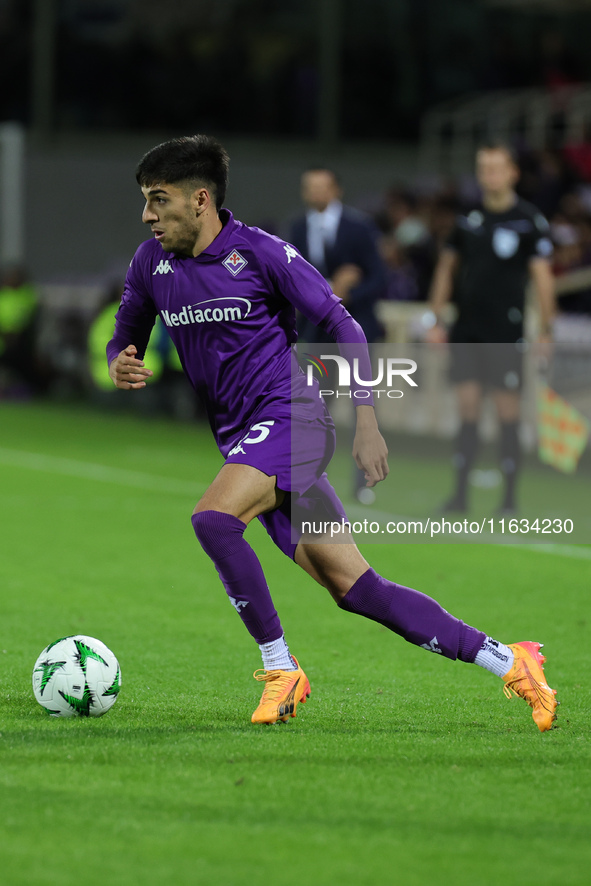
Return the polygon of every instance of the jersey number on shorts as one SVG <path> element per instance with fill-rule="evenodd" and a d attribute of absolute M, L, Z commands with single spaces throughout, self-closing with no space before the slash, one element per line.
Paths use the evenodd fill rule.
<path fill-rule="evenodd" d="M 243 438 L 232 448 L 228 454 L 228 457 L 236 454 L 240 452 L 244 454 L 243 444 L 252 444 L 261 442 L 267 437 L 270 432 L 270 428 L 275 424 L 274 419 L 253 424 L 249 430 L 247 435 Z M 257 432 L 258 436 L 254 437 L 250 437 L 253 432 Z"/>

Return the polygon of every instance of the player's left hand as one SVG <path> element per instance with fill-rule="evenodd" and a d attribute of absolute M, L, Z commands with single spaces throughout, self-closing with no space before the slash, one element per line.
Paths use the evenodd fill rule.
<path fill-rule="evenodd" d="M 366 427 L 357 425 L 353 446 L 353 456 L 358 467 L 364 471 L 367 487 L 371 488 L 384 479 L 390 473 L 387 461 L 388 451 L 385 441 L 377 427 Z"/>

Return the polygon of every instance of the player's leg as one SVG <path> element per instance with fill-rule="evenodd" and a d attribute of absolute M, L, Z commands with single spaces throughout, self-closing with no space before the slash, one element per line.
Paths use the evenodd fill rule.
<path fill-rule="evenodd" d="M 387 580 L 375 572 L 364 559 L 354 544 L 328 544 L 300 542 L 295 552 L 295 561 L 318 582 L 328 589 L 341 609 L 375 620 L 415 645 L 450 658 L 477 664 L 503 678 L 505 682 L 504 691 L 510 696 L 511 691 L 523 697 L 533 709 L 533 717 L 541 731 L 549 730 L 555 717 L 555 693 L 546 685 L 538 644 L 523 643 L 506 646 L 451 615 L 429 596 Z"/>
<path fill-rule="evenodd" d="M 443 511 L 467 511 L 467 494 L 469 473 L 474 463 L 478 449 L 478 424 L 480 417 L 482 402 L 482 386 L 480 382 L 473 379 L 469 379 L 456 384 L 456 393 L 460 422 L 460 426 L 456 437 L 452 459 L 455 484 L 451 498 L 443 506 Z"/>
<path fill-rule="evenodd" d="M 295 659 L 291 655 L 258 557 L 243 536 L 247 525 L 253 518 L 277 507 L 283 500 L 285 494 L 276 488 L 276 479 L 247 464 L 225 464 L 194 509 L 192 523 L 199 542 L 214 564 L 231 602 L 251 635 L 259 646 L 263 660 L 264 671 L 254 676 L 266 683 L 261 703 L 253 715 L 253 722 L 272 722 L 294 716 L 298 702 L 305 700 L 310 691 L 308 680 Z"/>
<path fill-rule="evenodd" d="M 246 627 L 260 646 L 274 645 L 283 638 L 283 632 L 258 557 L 243 536 L 248 523 L 259 514 L 276 507 L 282 501 L 283 493 L 276 489 L 275 478 L 245 464 L 225 464 L 196 506 L 192 516 L 194 530 L 200 543 L 213 562 L 232 604 L 240 615 Z M 284 644 L 279 643 L 282 663 L 292 666 Z"/>
<path fill-rule="evenodd" d="M 276 477 L 267 475 L 256 468 L 246 464 L 225 463 L 222 467 L 195 507 L 194 514 L 208 510 L 226 512 L 247 523 L 260 513 L 277 507 L 283 499 L 284 494 L 276 488 Z"/>
<path fill-rule="evenodd" d="M 295 561 L 327 589 L 340 608 L 378 621 L 410 642 L 453 659 L 460 658 L 467 661 L 474 661 L 486 638 L 486 634 L 474 629 L 452 616 L 433 599 L 417 591 L 394 583 L 377 574 L 362 556 L 355 543 L 341 544 L 300 542 L 295 552 Z"/>
<path fill-rule="evenodd" d="M 516 507 L 515 495 L 518 476 L 521 460 L 521 453 L 519 441 L 520 392 L 496 389 L 492 393 L 500 425 L 500 463 L 504 481 L 504 496 L 499 510 L 506 512 L 514 512 Z"/>

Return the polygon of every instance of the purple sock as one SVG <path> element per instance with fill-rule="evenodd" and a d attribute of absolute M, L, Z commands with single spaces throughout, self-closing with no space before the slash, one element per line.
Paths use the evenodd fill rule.
<path fill-rule="evenodd" d="M 415 590 L 391 582 L 378 575 L 373 569 L 369 569 L 354 584 L 339 604 L 341 608 L 377 621 L 410 642 L 454 660 L 458 658 L 472 663 L 486 638 L 485 634 L 465 624 L 447 612 L 432 598 Z"/>
<path fill-rule="evenodd" d="M 210 510 L 196 513 L 191 518 L 196 535 L 204 550 L 212 560 L 233 606 L 238 612 L 249 632 L 258 644 L 272 642 L 284 635 L 279 618 L 273 604 L 260 562 L 253 550 L 243 537 L 246 524 L 230 514 Z"/>

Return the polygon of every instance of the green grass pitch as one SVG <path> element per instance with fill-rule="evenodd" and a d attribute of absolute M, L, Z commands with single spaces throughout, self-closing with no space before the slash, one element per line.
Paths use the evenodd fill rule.
<path fill-rule="evenodd" d="M 432 594 L 451 612 L 507 642 L 528 638 L 546 643 L 548 682 L 560 690 L 559 728 L 540 735 L 524 702 L 504 699 L 499 680 L 478 668 L 429 655 L 374 624 L 338 610 L 325 593 L 277 551 L 257 524 L 246 534 L 261 556 L 290 644 L 311 679 L 312 697 L 287 726 L 253 727 L 249 719 L 261 691 L 250 675 L 260 665 L 258 652 L 226 598 L 216 574 L 194 538 L 189 518 L 194 503 L 221 463 L 207 428 L 64 406 L 0 404 L 0 882 L 5 886 L 114 886 L 284 884 L 360 886 L 493 883 L 580 884 L 588 882 L 591 859 L 589 636 L 590 547 L 550 550 L 478 545 L 367 545 L 362 550 L 374 567 L 390 578 Z M 122 666 L 123 688 L 115 708 L 98 720 L 49 719 L 33 698 L 29 679 L 34 661 L 46 643 L 76 631 L 98 637 L 116 653 Z M 401 480 L 400 466 L 392 459 L 391 487 Z"/>

